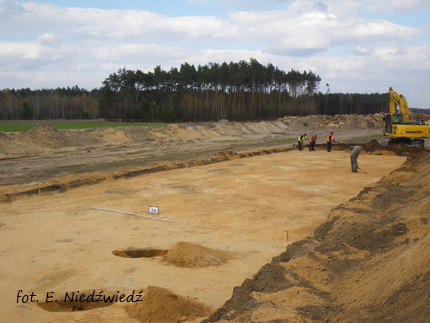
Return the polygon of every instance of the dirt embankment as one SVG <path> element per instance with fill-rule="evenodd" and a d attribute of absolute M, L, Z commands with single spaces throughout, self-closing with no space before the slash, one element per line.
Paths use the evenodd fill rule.
<path fill-rule="evenodd" d="M 313 130 L 323 127 L 329 127 L 333 129 L 360 129 L 383 128 L 385 124 L 384 118 L 387 113 L 381 113 L 362 115 L 337 115 L 333 116 L 323 115 L 315 115 L 304 117 L 299 117 L 295 116 L 280 118 L 279 121 L 281 121 L 285 124 L 295 128 L 306 127 Z M 430 121 L 430 115 L 422 114 L 410 113 L 410 119 L 412 120 L 425 121 L 428 125 Z"/>
<path fill-rule="evenodd" d="M 209 158 L 221 151 L 249 151 L 263 148 L 284 147 L 295 143 L 299 134 L 318 135 L 317 145 L 324 144 L 326 136 L 333 130 L 337 144 L 341 142 L 366 142 L 374 138 L 382 137 L 381 125 L 383 114 L 367 115 L 288 117 L 279 121 L 245 122 L 232 122 L 224 120 L 214 123 L 189 123 L 177 125 L 142 127 L 109 127 L 90 129 L 68 130 L 57 130 L 45 121 L 33 129 L 17 133 L 0 133 L 0 186 L 11 185 L 27 185 L 42 182 L 52 178 L 68 176 L 72 174 L 93 173 L 124 172 L 150 166 L 154 167 L 161 162 L 174 162 Z"/>
<path fill-rule="evenodd" d="M 154 126 L 150 127 L 118 127 L 114 128 L 108 127 L 90 129 L 70 130 L 56 130 L 50 124 L 45 122 L 33 129 L 16 133 L 5 133 L 0 131 L 0 155 L 32 154 L 49 150 L 67 147 L 85 147 L 104 144 L 112 144 L 139 143 L 147 141 L 169 142 L 174 141 L 181 141 L 204 140 L 210 138 L 219 138 L 229 136 L 239 136 L 273 134 L 284 134 L 309 131 L 317 132 L 321 130 L 329 131 L 340 130 L 376 129 L 384 127 L 384 113 L 364 115 L 337 115 L 333 116 L 321 115 L 315 115 L 303 117 L 294 116 L 281 118 L 276 121 L 246 122 L 236 122 L 224 120 L 214 123 L 198 123 L 172 124 L 165 127 Z M 411 120 L 422 120 L 429 124 L 430 120 L 430 115 L 411 113 Z"/>
<path fill-rule="evenodd" d="M 304 117 L 299 117 L 295 116 L 291 117 L 286 117 L 279 119 L 283 121 L 284 123 L 293 127 L 305 127 L 312 130 L 317 129 L 323 127 L 329 127 L 333 129 L 362 129 L 379 128 L 383 127 L 384 123 L 383 119 L 386 113 L 376 113 L 378 114 L 360 115 L 337 115 L 333 116 L 323 115 L 315 115 Z"/>
<path fill-rule="evenodd" d="M 51 125 L 44 123 L 30 130 L 14 133 L 8 133 L 0 132 L 0 156 L 10 156 L 34 154 L 62 148 L 81 147 L 88 147 L 102 145 L 119 145 L 150 142 L 185 142 L 215 138 L 277 134 L 282 134 L 294 136 L 298 132 L 310 132 L 360 129 L 378 129 L 383 127 L 384 112 L 372 115 L 345 115 L 327 116 L 285 117 L 277 121 L 263 122 L 232 122 L 224 120 L 214 123 L 205 123 L 199 124 L 191 123 L 178 125 L 172 124 L 165 127 L 119 127 L 115 128 L 107 127 L 90 129 L 70 130 L 56 130 Z"/>
<path fill-rule="evenodd" d="M 332 210 L 328 217 L 328 221 L 316 229 L 313 236 L 290 245 L 286 251 L 261 268 L 255 276 L 234 289 L 233 296 L 205 322 L 412 322 L 427 322 L 430 315 L 429 297 L 430 293 L 430 273 L 428 265 L 430 261 L 430 153 L 421 151 L 396 170 L 373 186 L 364 188 L 358 196 Z M 387 147 L 378 147 L 373 143 L 368 146 L 369 151 L 386 151 Z M 401 147 L 390 147 L 393 153 L 404 154 Z"/>

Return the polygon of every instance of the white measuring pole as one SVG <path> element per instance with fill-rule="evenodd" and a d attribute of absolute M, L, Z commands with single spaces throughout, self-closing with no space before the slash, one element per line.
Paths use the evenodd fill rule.
<path fill-rule="evenodd" d="M 94 209 L 112 212 L 121 213 L 131 215 L 138 216 L 151 219 L 169 222 L 175 223 L 188 225 L 193 226 L 206 228 L 215 230 L 219 230 L 217 228 L 200 225 L 188 223 L 177 221 L 172 220 L 164 219 L 148 216 L 138 214 L 134 213 L 127 212 L 114 210 L 101 208 L 95 207 L 90 206 L 89 208 Z"/>

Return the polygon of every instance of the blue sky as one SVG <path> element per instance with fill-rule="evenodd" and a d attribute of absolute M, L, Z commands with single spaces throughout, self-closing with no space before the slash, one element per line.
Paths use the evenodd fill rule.
<path fill-rule="evenodd" d="M 390 86 L 407 97 L 410 107 L 430 108 L 430 1 L 425 0 L 236 0 L 116 1 L 22 1 L 0 0 L 0 88 L 51 88 L 76 85 L 90 89 L 98 87 L 107 76 L 121 68 L 148 71 L 159 65 L 166 70 L 186 62 L 196 65 L 212 62 L 235 62 L 253 57 L 263 64 L 271 63 L 283 70 L 311 70 L 322 77 L 320 91 L 326 92 L 326 83 L 330 83 L 330 92 L 368 93 L 387 92 Z"/>
<path fill-rule="evenodd" d="M 93 8 L 106 9 L 137 9 L 150 11 L 155 13 L 168 15 L 169 17 L 192 16 L 224 15 L 233 12 L 241 11 L 276 10 L 288 8 L 289 1 L 255 1 L 251 0 L 245 1 L 213 1 L 209 0 L 205 1 L 166 0 L 152 1 L 138 1 L 132 0 L 114 1 L 110 0 L 100 1 L 66 0 L 47 1 L 58 6 L 65 7 Z M 48 2 L 46 1 L 32 1 L 40 4 Z"/>

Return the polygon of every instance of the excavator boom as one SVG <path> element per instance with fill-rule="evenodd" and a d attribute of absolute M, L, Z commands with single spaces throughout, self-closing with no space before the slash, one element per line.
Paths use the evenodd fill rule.
<path fill-rule="evenodd" d="M 408 105 L 406 98 L 401 94 L 400 94 L 396 91 L 394 91 L 392 87 L 389 88 L 390 100 L 390 105 L 389 103 L 391 113 L 402 113 L 403 117 L 402 120 L 405 121 L 410 121 Z"/>

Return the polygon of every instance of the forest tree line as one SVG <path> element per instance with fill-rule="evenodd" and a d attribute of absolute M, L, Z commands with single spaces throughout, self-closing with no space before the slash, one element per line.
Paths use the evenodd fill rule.
<path fill-rule="evenodd" d="M 327 83 L 323 92 L 319 91 L 321 78 L 310 70 L 301 72 L 292 69 L 286 72 L 271 64 L 263 65 L 251 57 L 249 62 L 243 60 L 236 63 L 211 63 L 196 66 L 185 63 L 178 68 L 172 68 L 168 71 L 163 70 L 158 66 L 146 73 L 139 70 L 134 71 L 123 68 L 109 75 L 102 83 L 101 87 L 88 91 L 77 86 L 64 88 L 35 90 L 28 89 L 3 89 L 0 93 L 0 119 L 85 119 L 104 118 L 109 121 L 170 122 L 205 121 L 216 121 L 220 119 L 227 119 L 233 121 L 260 120 L 271 120 L 290 115 L 302 116 L 320 114 L 364 114 L 382 112 L 388 112 L 389 94 L 356 94 L 331 93 Z"/>

